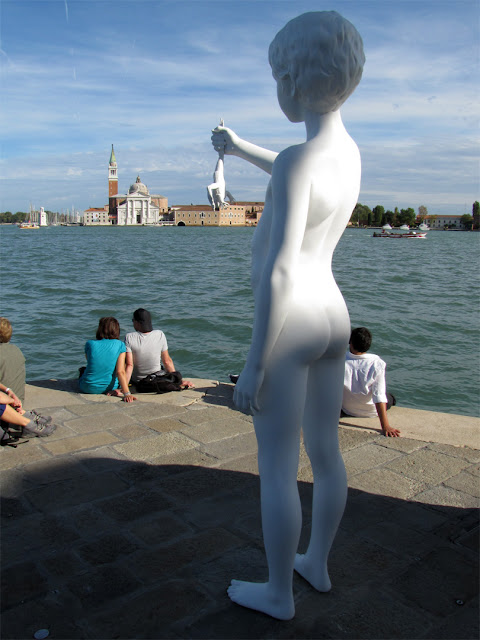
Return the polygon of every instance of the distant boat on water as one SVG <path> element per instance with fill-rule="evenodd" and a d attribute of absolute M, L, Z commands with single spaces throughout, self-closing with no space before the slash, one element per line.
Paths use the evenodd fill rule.
<path fill-rule="evenodd" d="M 410 231 L 409 226 L 405 224 L 400 227 L 399 226 L 399 230 L 394 230 L 388 223 L 382 227 L 382 231 L 380 233 L 376 232 L 373 233 L 373 237 L 379 238 L 398 239 L 426 239 L 426 232 L 417 233 L 416 231 Z"/>
<path fill-rule="evenodd" d="M 36 223 L 31 221 L 27 221 L 19 224 L 18 227 L 20 229 L 40 229 L 40 226 Z"/>

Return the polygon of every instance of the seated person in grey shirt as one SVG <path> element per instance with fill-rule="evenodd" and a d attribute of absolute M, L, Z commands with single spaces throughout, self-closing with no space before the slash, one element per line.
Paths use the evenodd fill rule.
<path fill-rule="evenodd" d="M 145 309 L 139 308 L 134 312 L 132 321 L 135 331 L 126 334 L 125 340 L 126 348 L 126 369 L 127 381 L 131 380 L 134 384 L 151 374 L 175 373 L 175 366 L 168 352 L 168 344 L 164 333 L 160 330 L 153 330 L 151 318 L 151 314 Z M 183 380 L 181 385 L 185 388 L 193 388 L 193 383 Z"/>
<path fill-rule="evenodd" d="M 11 388 L 22 404 L 25 399 L 25 380 L 26 376 L 25 367 L 25 358 L 19 347 L 10 342 L 12 334 L 12 326 L 8 319 L 4 317 L 0 317 L 0 379 L 10 390 Z"/>

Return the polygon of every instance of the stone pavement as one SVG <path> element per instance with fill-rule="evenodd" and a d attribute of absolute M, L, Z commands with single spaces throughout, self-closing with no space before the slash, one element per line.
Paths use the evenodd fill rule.
<path fill-rule="evenodd" d="M 157 396 L 139 395 L 139 401 L 127 405 L 116 398 L 76 394 L 70 381 L 44 381 L 28 385 L 25 406 L 52 415 L 59 428 L 52 436 L 0 449 L 2 476 L 2 638 L 31 638 L 38 629 L 47 629 L 51 639 L 228 638 L 478 638 L 478 565 L 479 419 L 393 407 L 390 422 L 403 430 L 403 439 L 386 439 L 378 433 L 375 422 L 346 418 L 340 420 L 340 440 L 349 478 L 349 499 L 328 563 L 334 589 L 328 594 L 317 593 L 297 574 L 294 579 L 296 618 L 284 623 L 230 603 L 225 591 L 231 577 L 260 580 L 266 577 L 259 512 L 259 483 L 252 420 L 233 408 L 231 385 L 195 380 L 196 390 Z M 309 529 L 312 480 L 308 459 L 302 448 L 298 478 L 305 520 L 299 549 L 304 551 Z"/>

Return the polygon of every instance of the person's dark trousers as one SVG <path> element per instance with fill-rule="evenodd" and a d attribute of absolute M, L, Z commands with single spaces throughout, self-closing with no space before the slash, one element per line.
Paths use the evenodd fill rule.
<path fill-rule="evenodd" d="M 396 399 L 394 395 L 387 392 L 387 408 L 386 406 L 387 412 L 391 407 L 396 405 Z"/>

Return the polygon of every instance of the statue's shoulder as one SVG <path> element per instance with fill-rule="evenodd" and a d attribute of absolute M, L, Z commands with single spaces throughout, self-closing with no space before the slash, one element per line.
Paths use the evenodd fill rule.
<path fill-rule="evenodd" d="M 296 165 L 303 160 L 306 156 L 306 150 L 305 143 L 301 143 L 286 148 L 279 153 L 276 158 L 274 162 L 274 167 L 286 169 Z"/>

